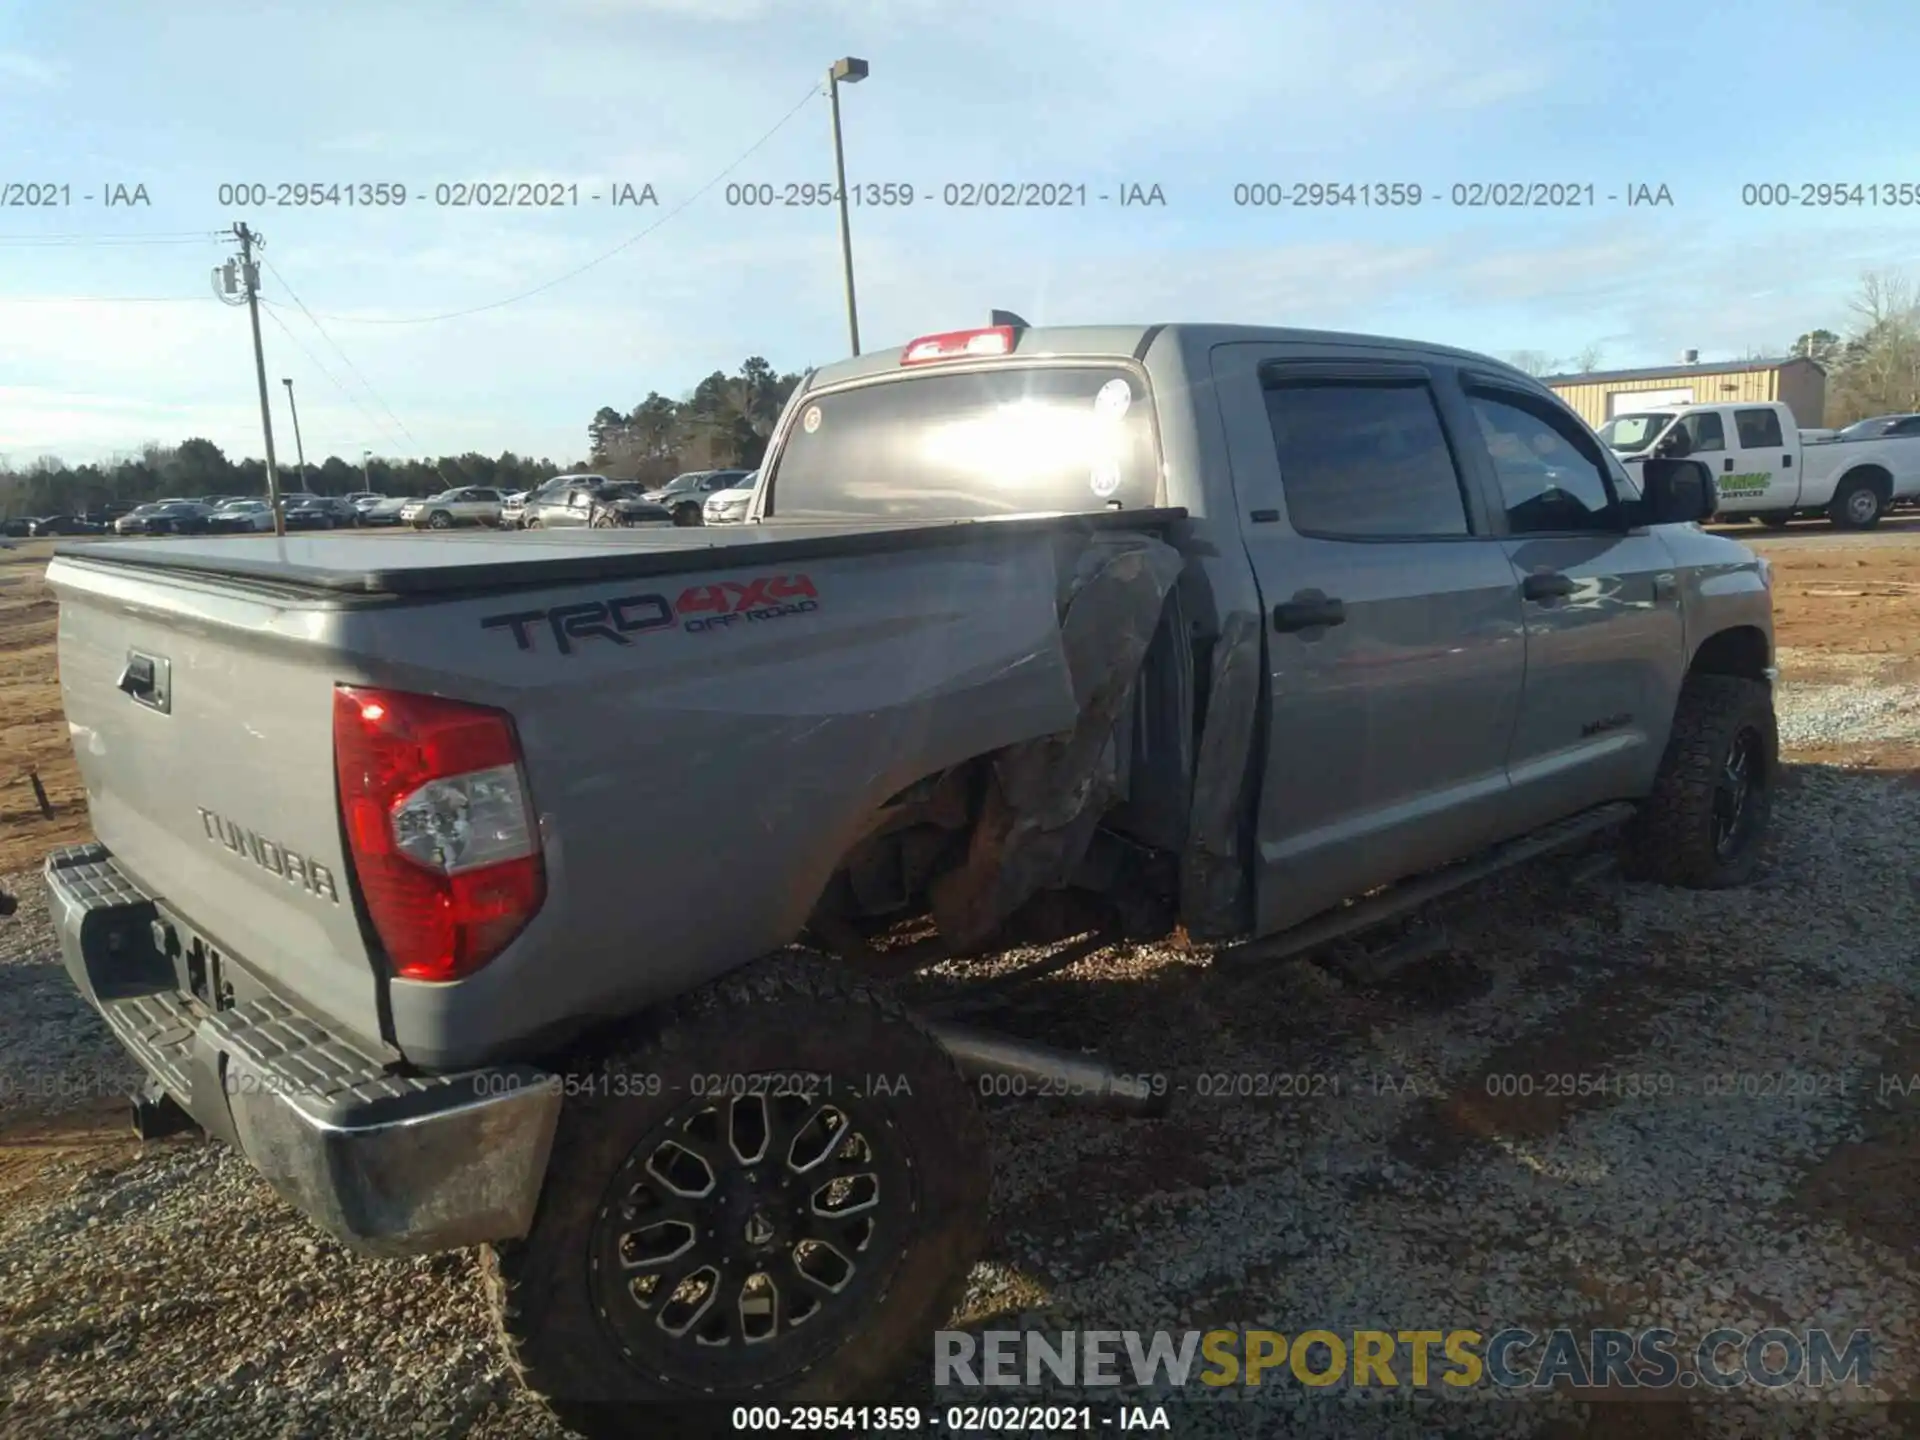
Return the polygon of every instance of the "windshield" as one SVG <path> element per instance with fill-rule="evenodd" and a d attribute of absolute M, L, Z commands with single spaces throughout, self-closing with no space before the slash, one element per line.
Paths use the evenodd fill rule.
<path fill-rule="evenodd" d="M 1632 454 L 1646 449 L 1674 419 L 1673 412 L 1640 412 L 1617 416 L 1605 423 L 1598 431 L 1599 438 L 1610 448 L 1619 453 Z"/>
<path fill-rule="evenodd" d="M 1837 431 L 1835 438 L 1845 441 L 1851 441 L 1878 438 L 1887 430 L 1895 417 L 1883 417 L 1870 418 L 1858 421 Z"/>
<path fill-rule="evenodd" d="M 662 493 L 677 494 L 698 487 L 710 472 L 694 472 L 674 477 L 664 488 Z"/>
<path fill-rule="evenodd" d="M 1133 509 L 1155 505 L 1159 481 L 1158 445 L 1144 381 L 1118 364 L 1008 365 L 965 371 L 923 372 L 831 392 L 807 402 L 766 479 L 766 511 L 786 519 L 945 518 L 1084 510 L 1104 504 Z"/>

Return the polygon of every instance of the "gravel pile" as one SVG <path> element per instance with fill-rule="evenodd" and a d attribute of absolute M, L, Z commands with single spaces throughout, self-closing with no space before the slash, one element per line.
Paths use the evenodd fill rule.
<path fill-rule="evenodd" d="M 960 1318 L 969 1329 L 1426 1328 L 1576 1325 L 1871 1328 L 1877 1340 L 1871 1401 L 1903 1393 L 1920 1379 L 1913 1346 L 1920 1321 L 1920 1097 L 1888 1096 L 1881 1077 L 1920 1070 L 1919 788 L 1889 776 L 1806 768 L 1779 795 L 1770 858 L 1755 886 L 1728 893 L 1677 892 L 1592 875 L 1575 856 L 1539 862 L 1440 903 L 1443 952 L 1373 987 L 1348 979 L 1338 953 L 1242 970 L 1162 946 L 1111 945 L 968 1018 L 1167 1075 L 1174 1101 L 1166 1119 L 1130 1120 L 1039 1102 L 990 1102 L 999 1181 L 995 1237 Z M 0 1405 L 0 1434 L 70 1436 L 562 1435 L 514 1389 L 495 1351 L 471 1256 L 380 1263 L 347 1255 L 294 1217 L 233 1155 L 187 1139 L 133 1146 L 88 1095 L 13 1087 L 0 1108 Z M 1316 1394 L 1289 1382 L 1249 1404 L 1195 1404 L 1173 1415 L 1176 1435 L 1247 1432 L 1379 1436 L 1599 1434 L 1565 1401 L 1448 1396 L 1434 1406 Z M 0 1070 L 9 1075 L 124 1072 L 103 1025 L 75 998 L 52 954 L 38 879 L 15 877 L 22 913 L 0 924 Z M 1717 1396 L 1660 1433 L 1733 1436 L 1801 1432 L 1817 1413 L 1832 1434 L 1880 1434 L 1881 1420 L 1791 1391 Z M 1782 697 L 1783 735 L 1912 716 L 1897 703 L 1858 723 L 1849 687 L 1790 687 Z M 1554 1075 L 1668 1077 L 1637 1093 L 1546 1094 Z M 1710 1094 L 1719 1076 L 1754 1077 Z"/>

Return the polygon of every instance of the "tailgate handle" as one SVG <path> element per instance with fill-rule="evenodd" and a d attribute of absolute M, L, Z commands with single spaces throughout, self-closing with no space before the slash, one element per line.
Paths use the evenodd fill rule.
<path fill-rule="evenodd" d="M 117 684 L 118 688 L 137 703 L 164 713 L 170 713 L 170 663 L 164 658 L 136 652 L 130 652 Z"/>

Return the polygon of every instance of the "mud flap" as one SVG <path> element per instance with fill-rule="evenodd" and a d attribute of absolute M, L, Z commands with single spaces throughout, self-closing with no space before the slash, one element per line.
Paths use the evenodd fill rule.
<path fill-rule="evenodd" d="M 1102 816 L 1124 796 L 1117 724 L 1133 702 L 1136 679 L 1184 560 L 1175 548 L 1146 535 L 1099 536 L 1082 551 L 1068 581 L 1060 636 L 1080 714 L 1073 730 L 1006 747 L 994 757 L 980 819 L 973 829 L 965 861 L 933 882 L 929 890 L 933 916 L 951 953 L 965 953 L 990 937 L 1014 910 L 1042 889 L 1064 884 L 1084 856 Z"/>

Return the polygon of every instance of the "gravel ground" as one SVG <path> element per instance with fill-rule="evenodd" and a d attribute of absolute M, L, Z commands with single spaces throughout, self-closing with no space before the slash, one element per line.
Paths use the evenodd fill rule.
<path fill-rule="evenodd" d="M 1591 876 L 1577 856 L 1539 862 L 1444 901 L 1428 916 L 1446 935 L 1442 953 L 1373 988 L 1343 978 L 1340 953 L 1243 970 L 1163 946 L 1113 945 L 996 1001 L 980 1022 L 1104 1053 L 1169 1077 L 1174 1103 L 1166 1119 L 1130 1120 L 1038 1102 L 995 1102 L 989 1117 L 999 1181 L 993 1241 L 960 1317 L 969 1328 L 1478 1328 L 1665 1324 L 1685 1334 L 1777 1324 L 1873 1330 L 1876 1367 L 1866 1403 L 1913 1397 L 1920 1307 L 1920 1100 L 1885 1081 L 1920 1074 L 1919 789 L 1914 776 L 1798 767 L 1778 798 L 1773 847 L 1757 884 L 1738 892 L 1686 893 Z M 183 1138 L 139 1147 L 107 1095 L 132 1077 L 101 1023 L 75 998 L 54 956 L 38 879 L 11 877 L 23 909 L 0 933 L 0 1407 L 0 1435 L 545 1437 L 564 1434 L 514 1389 L 495 1351 L 471 1256 L 368 1262 L 319 1238 L 224 1149 Z M 1311 1393 L 1292 1385 L 1259 1393 L 1264 1426 L 1308 1435 L 1721 1436 L 1885 1433 L 1886 1410 L 1815 1402 L 1794 1390 L 1650 1407 L 1455 1396 L 1445 1408 Z M 1783 732 L 1826 735 L 1913 721 L 1913 689 L 1870 709 L 1817 684 L 1782 694 Z M 1255 1405 L 1189 1405 L 1174 1415 L 1175 1435 L 1244 1430 Z M 1551 1075 L 1655 1076 L 1654 1094 L 1549 1094 Z M 1318 1076 L 1311 1097 L 1252 1098 L 1239 1076 Z M 1707 1076 L 1738 1076 L 1734 1095 L 1705 1094 Z M 1802 1076 L 1802 1094 L 1767 1094 L 1778 1075 Z"/>

